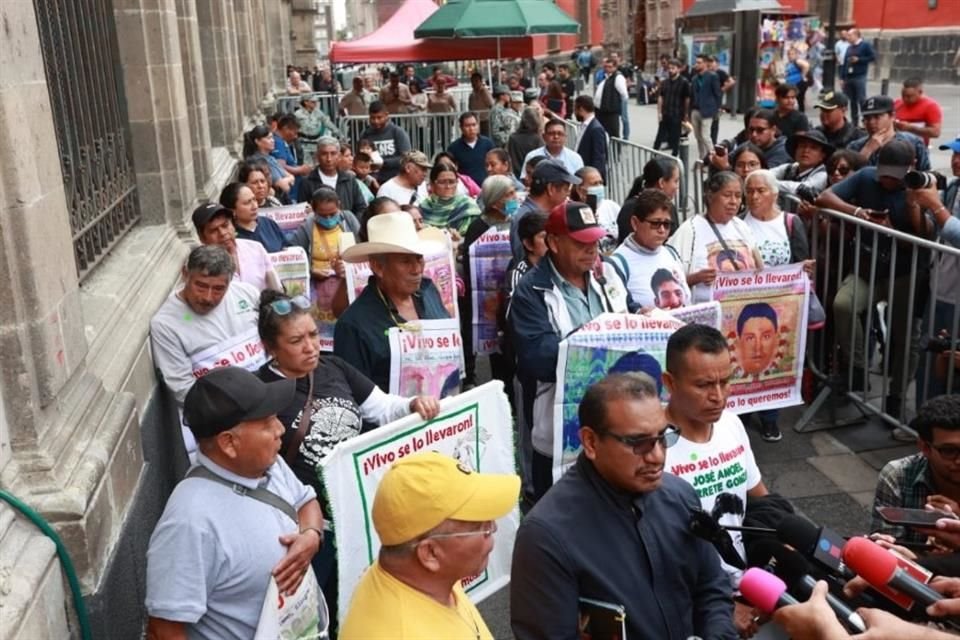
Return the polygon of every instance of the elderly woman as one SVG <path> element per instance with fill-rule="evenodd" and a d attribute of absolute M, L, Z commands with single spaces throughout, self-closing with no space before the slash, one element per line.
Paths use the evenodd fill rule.
<path fill-rule="evenodd" d="M 544 141 L 542 136 L 543 122 L 539 105 L 535 107 L 527 107 L 522 111 L 520 124 L 516 131 L 510 135 L 507 145 L 507 150 L 515 173 L 519 178 L 524 168 L 524 160 L 530 152 L 544 145 Z"/>
<path fill-rule="evenodd" d="M 388 336 L 389 328 L 396 327 L 414 329 L 419 321 L 450 318 L 439 291 L 430 279 L 423 276 L 424 256 L 432 248 L 418 238 L 412 218 L 405 211 L 379 214 L 367 221 L 368 241 L 351 246 L 343 254 L 343 260 L 351 263 L 369 260 L 372 273 L 365 289 L 338 319 L 335 330 L 334 353 L 355 367 L 382 389 L 390 389 L 391 351 Z"/>
<path fill-rule="evenodd" d="M 784 213 L 778 205 L 778 181 L 773 171 L 760 169 L 750 173 L 745 182 L 745 196 L 747 211 L 744 221 L 753 234 L 758 251 L 765 266 L 775 266 L 803 262 L 805 270 L 812 276 L 814 261 L 810 259 L 810 251 L 805 227 L 800 217 L 792 213 Z M 763 440 L 770 442 L 779 441 L 782 436 L 777 424 L 778 410 L 765 410 L 749 416 L 749 422 L 758 422 Z"/>
<path fill-rule="evenodd" d="M 677 162 L 663 156 L 657 156 L 646 163 L 643 168 L 642 174 L 635 179 L 625 200 L 617 215 L 617 221 L 618 243 L 623 243 L 633 232 L 632 223 L 633 211 L 636 197 L 643 191 L 649 189 L 654 189 L 663 192 L 671 201 L 680 189 L 680 168 Z M 671 226 L 669 230 L 676 230 L 677 223 L 675 210 L 671 209 Z"/>
<path fill-rule="evenodd" d="M 275 221 L 265 217 L 259 219 L 258 214 L 259 207 L 254 191 L 243 182 L 234 182 L 225 186 L 220 195 L 220 204 L 233 212 L 233 220 L 238 238 L 259 242 L 269 254 L 280 251 L 289 244 L 283 232 Z"/>
<path fill-rule="evenodd" d="M 247 185 L 253 192 L 259 208 L 280 207 L 281 203 L 272 193 L 269 167 L 263 162 L 255 161 L 243 163 L 238 171 L 238 181 Z"/>
<path fill-rule="evenodd" d="M 732 172 L 722 171 L 710 176 L 705 187 L 706 212 L 687 219 L 667 241 L 678 253 L 683 264 L 687 280 L 695 303 L 709 301 L 711 286 L 719 271 L 733 271 L 750 270 L 762 268 L 763 262 L 757 250 L 752 232 L 743 220 L 737 217 L 742 201 L 742 184 L 740 178 Z"/>
<path fill-rule="evenodd" d="M 461 237 L 465 234 L 474 219 L 480 216 L 481 212 L 475 201 L 468 196 L 457 193 L 458 178 L 455 166 L 449 163 L 441 162 L 433 166 L 430 173 L 431 194 L 418 205 L 422 213 L 424 225 L 445 229 L 454 229 Z"/>
<path fill-rule="evenodd" d="M 296 392 L 289 405 L 276 415 L 283 427 L 281 454 L 299 479 L 316 490 L 318 497 L 327 495 L 317 469 L 338 443 L 359 435 L 366 425 L 381 426 L 415 411 L 427 421 L 437 415 L 440 406 L 435 398 L 423 396 L 408 398 L 388 394 L 348 363 L 333 355 L 321 355 L 318 330 L 310 312 L 310 302 L 302 297 L 291 298 L 284 294 L 270 291 L 263 294 L 260 301 L 258 330 L 269 360 L 257 373 L 267 383 L 289 378 L 296 380 Z M 314 558 L 315 573 L 325 595 L 330 613 L 335 616 L 337 608 L 336 569 L 334 533 L 330 530 L 326 532 L 321 551 Z M 323 512 L 328 520 L 331 516 L 330 504 L 324 504 Z"/>
<path fill-rule="evenodd" d="M 234 223 L 234 213 L 229 209 L 216 203 L 206 203 L 193 211 L 192 220 L 201 243 L 205 245 L 218 245 L 224 248 L 233 259 L 236 266 L 235 278 L 254 286 L 261 291 L 268 289 L 282 290 L 280 281 L 263 246 L 257 241 L 238 239 Z"/>
<path fill-rule="evenodd" d="M 479 196 L 481 188 L 470 176 L 459 172 L 459 164 L 455 158 L 449 153 L 445 151 L 441 151 L 434 155 L 433 162 L 434 165 L 444 162 L 453 166 L 457 173 L 458 182 L 457 189 L 457 194 L 466 195 L 474 199 Z"/>
<path fill-rule="evenodd" d="M 244 135 L 243 155 L 246 161 L 261 161 L 266 163 L 271 173 L 271 180 L 275 189 L 279 189 L 283 193 L 288 195 L 295 181 L 295 177 L 279 164 L 278 160 L 271 155 L 275 146 L 275 139 L 269 128 L 262 125 L 258 125 Z"/>

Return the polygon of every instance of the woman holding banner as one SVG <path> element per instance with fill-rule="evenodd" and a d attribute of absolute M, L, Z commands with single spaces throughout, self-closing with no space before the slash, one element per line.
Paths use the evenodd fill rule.
<path fill-rule="evenodd" d="M 301 296 L 291 298 L 282 293 L 269 291 L 261 295 L 258 326 L 260 338 L 270 359 L 257 373 L 266 383 L 289 378 L 297 381 L 294 400 L 276 416 L 284 426 L 281 452 L 298 479 L 314 488 L 320 497 L 326 520 L 331 518 L 318 468 L 337 443 L 360 434 L 365 427 L 384 425 L 415 411 L 428 421 L 439 413 L 439 404 L 435 398 L 423 396 L 408 398 L 387 394 L 351 365 L 336 356 L 320 355 L 319 333 L 310 312 L 310 302 Z M 314 570 L 333 616 L 337 610 L 337 586 L 333 531 L 326 531 L 324 544 L 313 560 Z"/>
<path fill-rule="evenodd" d="M 711 301 L 711 287 L 719 272 L 753 270 L 763 268 L 763 261 L 756 248 L 755 239 L 751 230 L 738 215 L 742 201 L 742 184 L 738 175 L 728 171 L 721 171 L 710 177 L 705 186 L 706 211 L 685 221 L 669 239 L 667 244 L 677 251 L 684 266 L 687 282 L 691 289 L 694 303 Z"/>

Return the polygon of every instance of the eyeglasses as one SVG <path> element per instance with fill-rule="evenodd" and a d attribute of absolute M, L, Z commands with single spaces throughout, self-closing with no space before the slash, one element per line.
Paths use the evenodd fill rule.
<path fill-rule="evenodd" d="M 458 183 L 457 182 L 454 178 L 454 180 L 438 180 L 434 183 L 440 186 L 454 186 Z"/>
<path fill-rule="evenodd" d="M 616 440 L 626 446 L 632 448 L 634 454 L 638 456 L 644 456 L 651 452 L 658 443 L 665 449 L 669 448 L 676 444 L 680 435 L 679 429 L 669 424 L 662 432 L 656 436 L 645 436 L 641 437 L 635 436 L 624 436 L 612 433 L 608 431 L 599 431 L 597 432 L 600 437 L 604 437 L 608 436 Z"/>
<path fill-rule="evenodd" d="M 671 224 L 671 220 L 650 220 L 648 219 L 643 221 L 653 229 L 656 230 L 669 230 Z"/>
<path fill-rule="evenodd" d="M 280 316 L 285 316 L 290 314 L 294 308 L 304 311 L 311 309 L 311 302 L 304 296 L 300 295 L 289 299 L 279 299 L 272 302 L 268 305 L 273 312 Z"/>
<path fill-rule="evenodd" d="M 497 525 L 495 521 L 491 521 L 479 530 L 454 533 L 441 533 L 428 535 L 411 542 L 410 545 L 415 545 L 425 540 L 432 539 L 467 537 L 480 536 L 488 538 L 495 533 L 498 529 Z"/>
<path fill-rule="evenodd" d="M 747 129 L 749 133 L 762 133 L 771 128 L 772 127 L 748 127 L 748 129 Z"/>
<path fill-rule="evenodd" d="M 747 170 L 753 170 L 761 168 L 761 163 L 757 161 L 748 161 L 750 162 L 738 163 L 735 166 L 736 169 Z"/>
<path fill-rule="evenodd" d="M 851 171 L 851 167 L 844 165 L 838 165 L 833 168 L 832 173 L 836 173 L 842 175 L 848 175 Z"/>
<path fill-rule="evenodd" d="M 954 462 L 960 459 L 960 447 L 952 445 L 935 445 L 931 443 L 928 443 L 930 447 L 936 451 L 942 457 L 946 460 L 954 461 Z"/>

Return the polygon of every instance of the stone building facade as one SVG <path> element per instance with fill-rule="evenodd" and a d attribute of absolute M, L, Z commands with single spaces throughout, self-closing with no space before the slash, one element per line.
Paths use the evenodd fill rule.
<path fill-rule="evenodd" d="M 198 202 L 214 198 L 234 174 L 243 131 L 269 106 L 273 90 L 283 87 L 285 65 L 292 61 L 291 0 L 39 0 L 0 3 L 4 42 L 0 52 L 0 370 L 0 636 L 16 640 L 81 636 L 64 565 L 36 522 L 47 521 L 59 535 L 73 563 L 94 639 L 135 638 L 142 634 L 146 544 L 166 499 L 185 462 L 175 443 L 176 415 L 157 381 L 148 341 L 148 320 L 172 289 L 193 235 L 188 216 Z"/>

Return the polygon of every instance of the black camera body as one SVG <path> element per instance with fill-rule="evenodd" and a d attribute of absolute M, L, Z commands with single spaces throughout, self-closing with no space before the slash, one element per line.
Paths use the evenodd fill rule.
<path fill-rule="evenodd" d="M 948 336 L 938 336 L 930 339 L 926 347 L 927 352 L 938 354 L 948 351 L 952 349 L 954 340 Z"/>
<path fill-rule="evenodd" d="M 946 189 L 946 177 L 936 172 L 924 172 L 911 170 L 907 172 L 904 178 L 904 182 L 907 188 L 914 189 L 922 189 L 929 188 L 936 185 L 937 190 L 942 191 Z"/>

